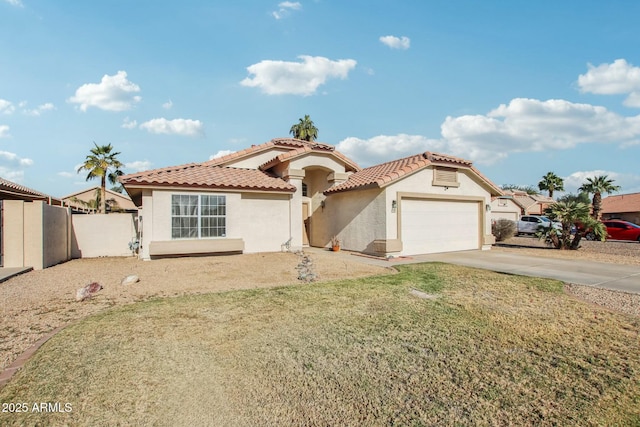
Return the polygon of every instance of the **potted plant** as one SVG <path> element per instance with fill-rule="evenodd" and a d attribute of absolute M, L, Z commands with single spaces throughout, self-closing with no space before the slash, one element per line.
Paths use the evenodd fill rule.
<path fill-rule="evenodd" d="M 331 239 L 331 246 L 333 251 L 336 252 L 340 250 L 340 240 L 336 237 L 338 236 L 333 236 Z"/>

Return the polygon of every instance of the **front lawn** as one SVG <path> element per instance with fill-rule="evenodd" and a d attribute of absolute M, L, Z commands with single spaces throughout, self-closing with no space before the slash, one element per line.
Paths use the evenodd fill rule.
<path fill-rule="evenodd" d="M 27 413 L 0 413 L 0 425 L 218 425 L 222 426 L 355 425 L 640 425 L 640 320 L 580 302 L 562 292 L 561 282 L 507 275 L 443 264 L 401 266 L 399 274 L 327 283 L 160 299 L 117 308 L 74 324 L 49 341 L 0 392 L 0 403 L 26 403 Z M 69 409 L 45 413 L 33 411 L 34 402 L 55 403 L 48 407 Z"/>

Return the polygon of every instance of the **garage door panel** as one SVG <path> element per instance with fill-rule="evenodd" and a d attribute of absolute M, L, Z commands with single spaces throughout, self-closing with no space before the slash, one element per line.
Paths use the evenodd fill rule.
<path fill-rule="evenodd" d="M 401 219 L 402 223 L 401 236 L 403 244 L 403 255 L 420 254 L 475 249 L 479 249 L 479 235 L 478 202 L 459 201 L 423 200 L 403 199 L 401 207 Z"/>

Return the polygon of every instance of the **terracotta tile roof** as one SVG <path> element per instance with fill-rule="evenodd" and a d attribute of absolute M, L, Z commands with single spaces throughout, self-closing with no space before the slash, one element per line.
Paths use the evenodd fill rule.
<path fill-rule="evenodd" d="M 307 144 L 303 146 L 279 155 L 258 167 L 262 170 L 267 170 L 280 163 L 291 160 L 312 152 L 329 153 L 339 158 L 345 163 L 347 171 L 357 171 L 361 168 L 354 162 L 341 153 L 335 150 L 335 147 L 327 144 L 315 143 Z"/>
<path fill-rule="evenodd" d="M 0 178 L 0 194 L 11 196 L 21 199 L 54 201 L 59 202 L 56 204 L 60 204 L 60 200 L 46 194 L 29 188 L 13 182 Z"/>
<path fill-rule="evenodd" d="M 630 194 L 614 195 L 606 197 L 602 201 L 602 213 L 617 213 L 636 212 L 640 212 L 640 193 L 632 193 Z"/>
<path fill-rule="evenodd" d="M 195 163 L 153 170 L 121 176 L 118 180 L 124 185 L 133 186 L 137 185 L 152 186 L 176 186 L 198 188 L 273 191 L 292 192 L 296 190 L 294 186 L 279 178 L 258 170 L 237 168 L 212 165 L 206 163 Z"/>
<path fill-rule="evenodd" d="M 472 170 L 492 187 L 498 195 L 503 193 L 494 184 L 479 173 L 476 169 L 472 167 L 472 162 L 456 157 L 442 154 L 427 152 L 373 166 L 363 169 L 351 175 L 348 180 L 325 191 L 327 194 L 358 189 L 374 187 L 383 187 L 401 178 L 418 171 L 430 165 L 438 165 L 452 167 L 464 167 Z"/>

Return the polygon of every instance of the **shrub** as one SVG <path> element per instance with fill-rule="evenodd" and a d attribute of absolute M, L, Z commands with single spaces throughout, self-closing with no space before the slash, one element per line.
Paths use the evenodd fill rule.
<path fill-rule="evenodd" d="M 512 237 L 516 234 L 517 228 L 516 224 L 514 221 L 502 218 L 497 220 L 492 223 L 492 233 L 495 237 L 497 242 L 503 241 Z"/>

